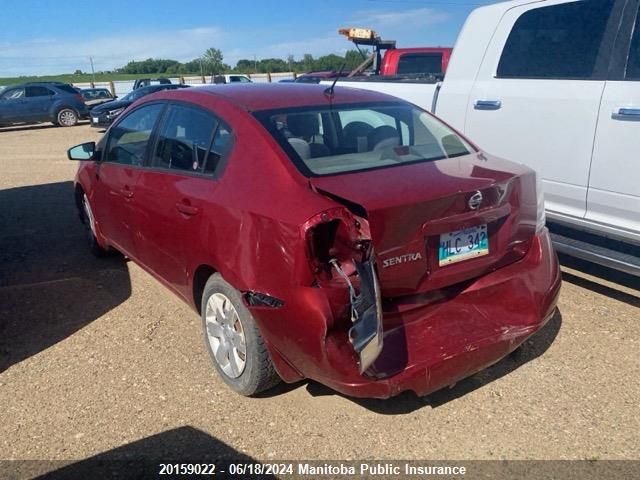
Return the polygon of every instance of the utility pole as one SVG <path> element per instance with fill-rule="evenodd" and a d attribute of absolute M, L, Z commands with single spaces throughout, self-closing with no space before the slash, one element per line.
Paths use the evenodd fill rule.
<path fill-rule="evenodd" d="M 90 59 L 91 69 L 92 71 L 93 83 L 95 83 L 95 73 L 93 60 L 91 56 L 89 57 Z"/>

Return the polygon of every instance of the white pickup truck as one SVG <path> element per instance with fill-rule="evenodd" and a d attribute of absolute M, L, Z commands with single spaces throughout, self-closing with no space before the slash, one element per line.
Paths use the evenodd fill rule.
<path fill-rule="evenodd" d="M 468 18 L 457 40 L 444 81 L 422 81 L 392 82 L 370 79 L 340 79 L 339 84 L 384 92 L 404 99 L 431 111 L 465 134 L 482 148 L 492 154 L 523 163 L 537 170 L 543 179 L 548 219 L 558 251 L 634 274 L 640 274 L 640 29 L 639 0 L 515 0 L 478 8 Z"/>

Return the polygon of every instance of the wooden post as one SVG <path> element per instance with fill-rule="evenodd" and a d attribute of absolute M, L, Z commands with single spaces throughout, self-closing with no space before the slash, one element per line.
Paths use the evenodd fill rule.
<path fill-rule="evenodd" d="M 271 73 L 269 72 L 267 72 L 267 78 L 269 83 L 271 83 L 272 82 Z"/>
<path fill-rule="evenodd" d="M 180 76 L 179 78 L 179 82 L 182 86 L 183 84 L 184 86 L 185 82 L 184 76 Z"/>
<path fill-rule="evenodd" d="M 294 80 L 297 79 L 297 71 L 296 73 L 294 70 L 293 75 Z"/>
<path fill-rule="evenodd" d="M 116 94 L 115 87 L 113 81 L 109 81 L 109 88 L 111 92 L 111 93 L 115 98 Z"/>

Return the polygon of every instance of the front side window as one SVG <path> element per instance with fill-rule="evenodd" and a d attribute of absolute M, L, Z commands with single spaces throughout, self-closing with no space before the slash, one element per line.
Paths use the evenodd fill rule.
<path fill-rule="evenodd" d="M 154 155 L 153 166 L 167 169 L 194 172 L 203 172 L 208 153 L 217 125 L 217 121 L 212 115 L 199 109 L 178 105 L 172 105 L 163 124 L 157 143 Z"/>
<path fill-rule="evenodd" d="M 497 76 L 503 78 L 542 78 L 565 79 L 590 79 L 593 75 L 597 58 L 611 12 L 615 0 L 584 0 L 529 10 L 518 18 L 506 42 L 498 67 Z"/>
<path fill-rule="evenodd" d="M 119 122 L 110 129 L 110 135 L 105 159 L 106 161 L 130 165 L 140 166 L 144 164 L 144 159 L 148 143 L 152 132 L 164 108 L 164 104 L 151 104 L 140 107 L 128 114 Z"/>
<path fill-rule="evenodd" d="M 335 105 L 331 108 L 325 107 L 314 107 L 276 111 L 257 112 L 256 116 L 283 148 L 300 171 L 307 176 L 330 175 L 444 159 L 468 154 L 474 151 L 472 146 L 437 119 L 418 108 L 406 103 L 388 104 L 372 105 Z"/>
<path fill-rule="evenodd" d="M 1 98 L 6 100 L 10 99 L 14 99 L 23 98 L 25 95 L 25 90 L 22 88 L 17 88 L 15 89 L 11 89 L 4 92 L 2 94 L 0 97 Z"/>

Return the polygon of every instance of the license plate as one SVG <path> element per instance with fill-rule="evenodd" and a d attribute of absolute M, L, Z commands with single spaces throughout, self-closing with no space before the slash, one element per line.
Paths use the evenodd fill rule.
<path fill-rule="evenodd" d="M 440 235 L 439 256 L 439 265 L 442 266 L 486 255 L 489 253 L 487 224 L 482 225 Z"/>

